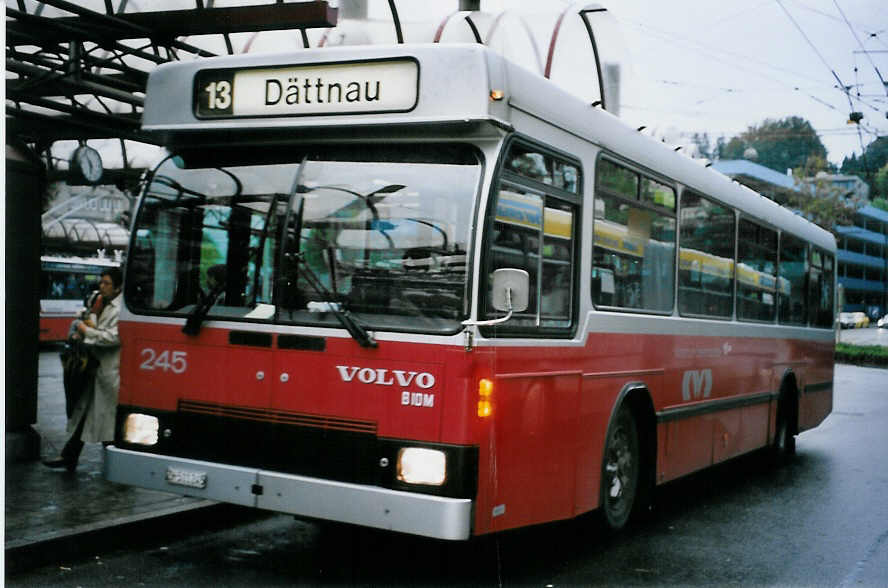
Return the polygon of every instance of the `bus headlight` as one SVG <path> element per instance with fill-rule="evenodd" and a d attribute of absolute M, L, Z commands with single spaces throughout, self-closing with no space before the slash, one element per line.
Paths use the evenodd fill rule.
<path fill-rule="evenodd" d="M 397 477 L 399 481 L 411 484 L 419 484 L 441 486 L 446 480 L 446 456 L 443 451 L 424 448 L 410 447 L 401 449 L 398 454 Z"/>
<path fill-rule="evenodd" d="M 159 420 L 153 416 L 137 413 L 130 413 L 126 419 L 123 428 L 123 441 L 130 443 L 150 446 L 158 443 Z"/>

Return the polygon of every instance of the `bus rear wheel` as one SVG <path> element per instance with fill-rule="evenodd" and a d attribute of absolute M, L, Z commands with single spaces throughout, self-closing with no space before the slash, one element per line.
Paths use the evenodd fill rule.
<path fill-rule="evenodd" d="M 610 427 L 605 446 L 601 483 L 601 512 L 604 524 L 611 530 L 621 530 L 627 523 L 633 511 L 638 493 L 640 477 L 640 446 L 635 416 L 627 406 L 623 404 L 618 411 Z"/>
<path fill-rule="evenodd" d="M 796 445 L 795 432 L 796 428 L 794 415 L 795 417 L 796 412 L 792 410 L 793 395 L 785 392 L 778 406 L 778 411 L 775 436 L 771 449 L 773 456 L 778 462 L 787 460 L 796 454 Z"/>

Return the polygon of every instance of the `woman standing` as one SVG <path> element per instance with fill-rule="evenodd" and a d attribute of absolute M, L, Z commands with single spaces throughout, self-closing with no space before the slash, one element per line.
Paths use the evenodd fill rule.
<path fill-rule="evenodd" d="M 91 312 L 90 318 L 76 323 L 77 334 L 98 360 L 99 364 L 95 374 L 78 400 L 69 419 L 67 428 L 69 437 L 59 457 L 42 462 L 52 468 L 63 468 L 74 471 L 85 442 L 108 442 L 113 441 L 120 379 L 119 374 L 120 342 L 118 331 L 118 321 L 121 303 L 122 274 L 118 267 L 104 269 L 99 284 L 99 297 Z"/>

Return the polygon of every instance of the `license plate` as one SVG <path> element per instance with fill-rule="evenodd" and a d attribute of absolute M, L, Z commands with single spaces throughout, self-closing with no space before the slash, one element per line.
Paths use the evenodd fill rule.
<path fill-rule="evenodd" d="M 188 470 L 172 467 L 168 467 L 165 475 L 165 479 L 168 483 L 188 487 L 202 489 L 206 488 L 207 482 L 207 473 L 203 472 Z"/>

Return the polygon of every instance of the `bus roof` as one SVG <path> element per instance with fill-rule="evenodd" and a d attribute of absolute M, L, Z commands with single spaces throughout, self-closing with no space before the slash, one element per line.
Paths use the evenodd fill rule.
<path fill-rule="evenodd" d="M 489 120 L 505 114 L 506 104 L 491 103 L 488 89 L 504 87 L 502 59 L 497 55 L 478 44 L 336 47 L 275 54 L 248 54 L 160 65 L 149 77 L 142 129 L 167 134 L 201 131 L 274 129 L 349 126 L 458 122 Z"/>
<path fill-rule="evenodd" d="M 271 54 L 238 55 L 161 65 L 149 75 L 142 128 L 158 133 L 169 143 L 187 143 L 197 135 L 224 132 L 227 144 L 234 140 L 231 131 L 288 131 L 292 129 L 379 128 L 383 126 L 485 122 L 509 131 L 518 111 L 550 123 L 654 174 L 718 199 L 754 219 L 792 233 L 834 253 L 836 247 L 833 235 L 771 200 L 630 127 L 614 115 L 582 101 L 540 76 L 508 61 L 495 52 L 480 44 L 420 44 L 412 45 L 336 47 Z M 501 98 L 494 99 L 493 91 L 502 92 Z"/>

